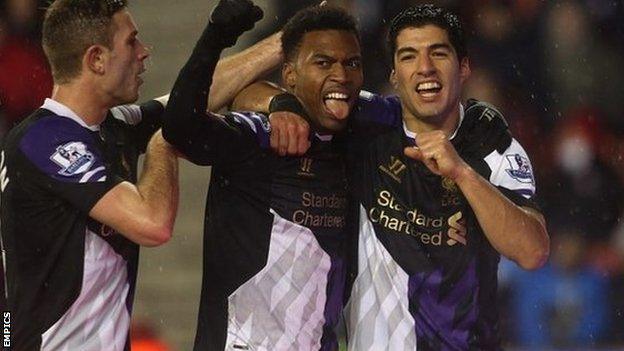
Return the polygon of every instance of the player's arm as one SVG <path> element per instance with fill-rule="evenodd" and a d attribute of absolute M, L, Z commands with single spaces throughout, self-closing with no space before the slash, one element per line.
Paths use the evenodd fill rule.
<path fill-rule="evenodd" d="M 226 134 L 237 132 L 227 126 L 220 116 L 205 112 L 214 70 L 222 50 L 227 47 L 233 45 L 243 32 L 252 28 L 256 21 L 262 17 L 262 11 L 247 0 L 221 0 L 213 12 L 210 20 L 197 43 L 190 57 L 178 75 L 167 105 L 164 116 L 163 134 L 165 138 L 190 160 L 198 164 L 210 164 L 215 149 Z"/>
<path fill-rule="evenodd" d="M 148 145 L 142 174 L 136 186 L 128 182 L 121 182 L 104 194 L 88 214 L 93 218 L 111 227 L 135 243 L 146 246 L 156 246 L 167 242 L 171 237 L 178 204 L 178 165 L 174 150 L 163 138 L 161 133 L 157 132 L 152 138 Z"/>
<path fill-rule="evenodd" d="M 270 143 L 273 150 L 281 155 L 303 155 L 309 146 L 309 124 L 306 120 L 305 111 L 300 101 L 294 96 L 275 84 L 265 81 L 259 81 L 248 86 L 236 95 L 232 107 L 236 110 L 258 111 L 269 113 L 271 128 Z M 401 122 L 401 110 L 400 101 L 395 96 L 385 97 L 365 91 L 361 91 L 353 118 L 360 120 L 388 126 L 399 126 Z"/>
<path fill-rule="evenodd" d="M 467 166 L 460 169 L 455 180 L 475 213 L 479 223 L 489 241 L 498 252 L 511 259 L 525 269 L 536 269 L 541 267 L 546 263 L 549 253 L 549 240 L 543 215 L 533 208 L 518 206 L 505 196 L 494 186 L 471 168 Z"/>
<path fill-rule="evenodd" d="M 415 147 L 409 147 L 404 150 L 406 155 L 422 162 L 434 173 L 450 179 L 456 183 L 473 210 L 481 227 L 490 243 L 498 252 L 514 261 L 525 269 L 537 269 L 544 265 L 548 257 L 550 241 L 546 229 L 544 217 L 536 210 L 521 203 L 530 203 L 526 198 L 516 194 L 512 190 L 531 196 L 534 191 L 534 186 L 525 187 L 519 183 L 517 189 L 498 188 L 478 173 L 460 157 L 444 132 L 438 130 L 418 133 Z M 504 154 L 491 154 L 499 160 L 493 170 L 493 177 L 501 178 L 494 182 L 509 186 L 516 180 L 508 180 L 507 184 L 503 184 L 505 177 L 509 178 L 504 165 L 506 159 L 503 155 L 512 154 L 523 158 L 528 166 L 528 159 L 522 148 L 515 141 L 502 150 Z M 532 179 L 532 174 L 522 174 L 523 180 Z M 510 200 L 510 196 L 518 199 L 518 204 Z M 509 192 L 508 197 L 500 191 Z"/>
<path fill-rule="evenodd" d="M 208 98 L 207 111 L 217 111 L 230 104 L 237 93 L 250 84 L 277 67 L 282 58 L 280 42 L 281 31 L 240 52 L 219 60 L 214 71 L 213 80 Z M 145 152 L 148 142 L 153 134 L 162 127 L 163 112 L 169 102 L 170 93 L 138 105 L 122 105 L 111 109 L 112 116 L 130 125 L 130 131 L 140 152 Z"/>
<path fill-rule="evenodd" d="M 281 48 L 281 32 L 277 32 L 269 37 L 246 49 L 238 53 L 225 57 L 218 61 L 214 72 L 213 81 L 210 90 L 208 102 L 208 111 L 218 111 L 222 108 L 231 104 L 237 94 L 249 85 L 275 69 L 283 59 Z M 264 110 L 249 109 L 244 109 L 251 111 L 260 111 L 264 112 Z M 234 107 L 233 106 L 232 110 L 242 110 Z"/>

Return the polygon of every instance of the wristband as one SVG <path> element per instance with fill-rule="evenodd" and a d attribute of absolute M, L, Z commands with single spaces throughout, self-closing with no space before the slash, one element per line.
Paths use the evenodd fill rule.
<path fill-rule="evenodd" d="M 269 113 L 284 111 L 291 112 L 309 120 L 308 116 L 304 108 L 298 98 L 292 94 L 288 93 L 282 93 L 273 97 L 270 102 L 269 107 Z"/>

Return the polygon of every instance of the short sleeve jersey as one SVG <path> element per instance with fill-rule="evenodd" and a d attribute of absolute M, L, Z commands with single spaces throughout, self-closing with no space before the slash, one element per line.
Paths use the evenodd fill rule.
<path fill-rule="evenodd" d="M 12 315 L 12 346 L 16 349 L 31 349 L 54 350 L 75 345 L 76 349 L 99 349 L 122 350 L 127 349 L 131 302 L 138 247 L 108 227 L 89 218 L 88 214 L 95 204 L 111 189 L 123 180 L 110 171 L 118 161 L 107 157 L 99 126 L 88 126 L 66 106 L 48 99 L 43 106 L 10 132 L 4 140 L 1 155 L 1 215 L 2 245 L 5 262 L 8 308 Z"/>
<path fill-rule="evenodd" d="M 405 147 L 414 145 L 417 136 L 395 122 L 401 120 L 399 101 L 365 93 L 361 97 L 358 113 L 351 128 L 352 142 L 349 153 L 349 168 L 359 213 L 358 233 L 354 266 L 357 267 L 347 311 L 350 350 L 376 350 L 378 345 L 394 350 L 496 350 L 500 348 L 496 304 L 498 254 L 486 239 L 473 211 L 456 184 L 449 180 L 431 173 L 423 163 L 406 157 L 403 152 Z M 462 158 L 513 202 L 522 206 L 534 206 L 531 200 L 535 193 L 535 185 L 529 158 L 519 143 L 513 138 L 501 147 L 493 130 L 473 128 L 475 119 L 488 118 L 493 111 L 491 106 L 479 103 L 465 110 L 460 106 L 460 126 L 450 140 Z"/>

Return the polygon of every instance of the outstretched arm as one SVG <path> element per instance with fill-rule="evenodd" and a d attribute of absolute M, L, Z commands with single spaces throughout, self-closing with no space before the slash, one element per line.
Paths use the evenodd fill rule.
<path fill-rule="evenodd" d="M 237 94 L 249 85 L 267 74 L 277 68 L 283 58 L 281 47 L 281 32 L 278 32 L 243 51 L 221 59 L 216 66 L 210 91 L 208 103 L 208 111 L 217 111 L 231 104 Z M 253 109 L 241 109 L 234 107 L 233 110 L 242 110 L 261 111 Z"/>
<path fill-rule="evenodd" d="M 259 81 L 249 85 L 240 91 L 235 97 L 232 104 L 232 110 L 239 110 L 263 112 L 269 112 L 269 108 L 271 101 L 275 96 L 286 92 L 284 89 L 271 82 L 265 81 Z"/>

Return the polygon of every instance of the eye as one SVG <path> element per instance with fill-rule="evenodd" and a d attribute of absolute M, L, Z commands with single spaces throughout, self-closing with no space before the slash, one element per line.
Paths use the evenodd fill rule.
<path fill-rule="evenodd" d="M 322 68 L 329 68 L 331 66 L 331 62 L 328 60 L 316 60 L 314 64 Z"/>
<path fill-rule="evenodd" d="M 347 67 L 353 69 L 359 69 L 361 66 L 361 60 L 359 59 L 354 59 L 347 61 L 346 66 Z"/>
<path fill-rule="evenodd" d="M 437 50 L 432 53 L 432 57 L 437 58 L 443 58 L 448 57 L 448 52 L 441 50 Z"/>
<path fill-rule="evenodd" d="M 399 61 L 404 62 L 409 61 L 415 59 L 416 56 L 413 54 L 404 54 L 399 57 Z"/>

